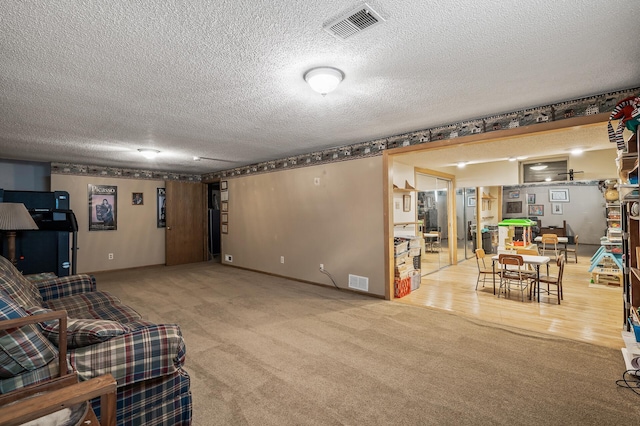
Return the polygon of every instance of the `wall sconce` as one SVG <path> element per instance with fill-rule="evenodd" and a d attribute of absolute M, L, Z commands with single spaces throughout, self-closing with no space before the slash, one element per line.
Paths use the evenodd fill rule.
<path fill-rule="evenodd" d="M 15 256 L 15 245 L 16 231 L 23 230 L 35 230 L 39 229 L 35 222 L 23 203 L 0 203 L 0 230 L 7 231 L 8 249 L 9 260 L 15 265 L 17 264 L 17 260 Z"/>
<path fill-rule="evenodd" d="M 335 90 L 345 76 L 340 70 L 330 67 L 319 67 L 307 71 L 304 76 L 305 81 L 310 85 L 313 90 L 323 95 L 323 96 Z"/>

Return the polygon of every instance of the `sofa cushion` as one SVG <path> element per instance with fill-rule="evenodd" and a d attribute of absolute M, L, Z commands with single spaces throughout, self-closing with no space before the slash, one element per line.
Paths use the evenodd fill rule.
<path fill-rule="evenodd" d="M 10 261 L 0 255 L 0 288 L 9 294 L 16 304 L 24 308 L 42 305 L 42 298 L 39 291 L 36 286 L 21 274 Z"/>
<path fill-rule="evenodd" d="M 34 324 L 16 328 L 0 331 L 0 378 L 9 378 L 27 371 L 35 370 L 46 365 L 57 357 L 57 350 L 43 335 Z M 15 319 L 28 316 L 27 312 L 19 306 L 4 292 L 0 291 L 0 320 Z"/>
<path fill-rule="evenodd" d="M 59 299 L 52 299 L 44 302 L 44 307 L 54 310 L 66 310 L 68 317 L 79 319 L 100 319 L 109 320 L 124 324 L 141 319 L 141 316 L 135 310 L 124 304 L 116 297 L 106 292 L 96 291 L 94 292 L 79 294 Z"/>
<path fill-rule="evenodd" d="M 94 319 L 81 319 L 67 318 L 67 347 L 71 349 L 96 344 L 108 340 L 113 337 L 124 334 L 129 331 L 128 327 L 114 321 Z M 49 340 L 57 346 L 59 346 L 59 321 L 53 320 L 39 323 L 40 330 Z M 30 314 L 36 315 L 52 311 L 49 309 L 43 308 L 27 309 Z"/>

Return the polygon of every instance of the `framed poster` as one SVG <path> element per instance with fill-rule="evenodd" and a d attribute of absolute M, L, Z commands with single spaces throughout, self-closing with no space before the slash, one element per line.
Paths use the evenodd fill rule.
<path fill-rule="evenodd" d="M 518 190 L 508 191 L 508 198 L 511 199 L 515 199 L 520 197 L 520 191 Z"/>
<path fill-rule="evenodd" d="M 224 212 L 228 212 L 228 202 L 226 201 L 222 201 L 221 206 L 221 211 Z"/>
<path fill-rule="evenodd" d="M 569 191 L 568 187 L 563 189 L 550 189 L 549 192 L 549 202 L 553 203 L 562 202 L 569 202 Z"/>
<path fill-rule="evenodd" d="M 528 212 L 529 216 L 544 216 L 544 205 L 535 205 L 531 204 L 533 205 L 529 205 Z"/>
<path fill-rule="evenodd" d="M 228 213 L 222 213 L 221 216 L 221 223 L 224 224 L 228 223 Z"/>
<path fill-rule="evenodd" d="M 89 231 L 112 230 L 117 230 L 117 186 L 99 185 L 88 184 L 89 230 Z"/>
<path fill-rule="evenodd" d="M 228 234 L 228 224 L 225 223 L 221 225 L 221 233 L 224 234 Z"/>
<path fill-rule="evenodd" d="M 166 188 L 157 188 L 157 228 L 162 228 L 166 227 Z"/>
<path fill-rule="evenodd" d="M 536 194 L 528 194 L 527 197 L 527 204 L 535 204 L 536 200 Z"/>
<path fill-rule="evenodd" d="M 143 193 L 134 192 L 133 194 L 132 192 L 132 205 L 143 205 Z"/>
<path fill-rule="evenodd" d="M 228 188 L 228 181 L 224 180 L 225 181 L 221 181 L 220 185 L 220 189 L 223 191 L 226 191 Z"/>

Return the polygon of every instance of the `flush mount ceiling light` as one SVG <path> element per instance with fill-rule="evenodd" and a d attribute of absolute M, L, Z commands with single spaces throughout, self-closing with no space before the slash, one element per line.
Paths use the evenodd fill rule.
<path fill-rule="evenodd" d="M 307 71 L 304 76 L 305 81 L 310 85 L 313 90 L 323 95 L 323 96 L 335 90 L 344 77 L 344 74 L 338 69 L 330 67 L 319 67 Z"/>
<path fill-rule="evenodd" d="M 571 154 L 574 155 L 580 155 L 582 154 L 584 150 L 581 148 L 575 148 L 571 150 Z"/>
<path fill-rule="evenodd" d="M 538 171 L 546 169 L 548 166 L 545 164 L 537 163 L 539 164 L 533 165 L 535 166 L 530 166 L 530 169 L 533 170 Z"/>
<path fill-rule="evenodd" d="M 145 158 L 150 159 L 154 159 L 160 152 L 159 150 L 151 149 L 138 149 L 138 150 Z"/>
<path fill-rule="evenodd" d="M 458 169 L 459 168 L 463 168 L 465 167 L 467 163 L 463 161 L 459 162 L 457 164 Z"/>
<path fill-rule="evenodd" d="M 514 157 L 510 157 L 509 156 L 508 161 L 512 162 L 516 161 L 516 158 Z"/>

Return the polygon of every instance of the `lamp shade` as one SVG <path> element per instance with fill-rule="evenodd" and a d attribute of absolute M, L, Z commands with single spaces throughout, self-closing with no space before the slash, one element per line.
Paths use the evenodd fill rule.
<path fill-rule="evenodd" d="M 339 69 L 328 67 L 322 67 L 309 70 L 304 76 L 304 78 L 314 91 L 324 95 L 335 90 L 344 77 L 343 73 Z"/>
<path fill-rule="evenodd" d="M 10 231 L 25 230 L 37 230 L 38 227 L 23 203 L 0 203 L 0 230 Z"/>

